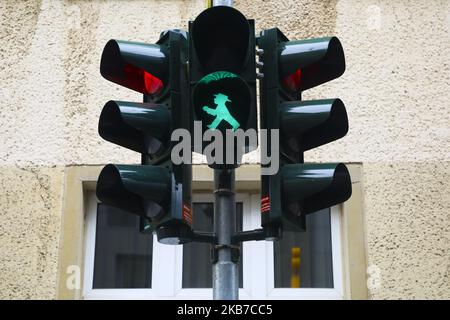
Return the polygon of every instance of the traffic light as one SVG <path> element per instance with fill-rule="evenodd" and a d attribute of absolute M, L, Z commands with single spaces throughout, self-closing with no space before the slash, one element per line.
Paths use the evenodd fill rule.
<path fill-rule="evenodd" d="M 106 44 L 101 58 L 100 71 L 104 78 L 138 92 L 144 94 L 144 103 L 117 101 L 108 101 L 101 112 L 98 129 L 100 136 L 104 139 L 141 154 L 141 165 L 118 165 L 110 164 L 104 167 L 98 179 L 97 196 L 102 202 L 140 216 L 143 230 L 155 230 L 160 242 L 168 244 L 177 244 L 189 241 L 192 232 L 191 187 L 191 163 L 173 164 L 170 155 L 173 144 L 170 139 L 172 131 L 179 128 L 189 130 L 191 123 L 191 114 L 188 101 L 188 85 L 186 65 L 187 57 L 187 33 L 179 30 L 169 30 L 162 33 L 157 44 L 150 44 L 112 40 Z"/>
<path fill-rule="evenodd" d="M 279 131 L 278 148 L 268 142 L 266 153 L 279 152 L 281 165 L 276 175 L 262 175 L 262 192 L 261 205 L 262 223 L 267 239 L 279 238 L 283 228 L 299 230 L 305 230 L 305 216 L 314 212 L 346 201 L 351 195 L 351 182 L 349 172 L 344 164 L 312 164 L 304 163 L 304 152 L 342 137 L 348 132 L 348 121 L 344 103 L 339 99 L 301 101 L 301 92 L 342 76 L 345 70 L 345 61 L 343 49 L 339 40 L 334 37 L 295 41 L 290 41 L 276 28 L 262 31 L 258 41 L 263 67 L 259 68 L 264 74 L 260 89 L 261 115 L 261 128 L 270 131 L 275 129 Z"/>
<path fill-rule="evenodd" d="M 193 21 L 189 21 L 189 69 L 192 107 L 194 120 L 201 121 L 201 131 L 202 137 L 207 130 L 219 130 L 224 138 L 223 149 L 223 163 L 207 161 L 212 168 L 236 168 L 241 161 L 241 155 L 257 148 L 256 123 L 256 84 L 255 51 L 254 21 L 246 19 L 244 15 L 234 8 L 226 6 L 217 6 L 206 9 Z M 226 130 L 237 132 L 253 129 L 254 139 L 245 139 L 241 148 L 231 150 L 226 148 L 225 137 Z M 194 147 L 195 152 L 205 153 L 206 142 Z M 230 159 L 232 163 L 225 163 L 227 151 Z M 233 158 L 229 155 L 233 151 Z"/>

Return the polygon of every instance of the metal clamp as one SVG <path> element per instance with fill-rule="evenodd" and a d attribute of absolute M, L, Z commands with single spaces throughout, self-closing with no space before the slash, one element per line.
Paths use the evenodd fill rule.
<path fill-rule="evenodd" d="M 241 250 L 239 245 L 229 245 L 223 244 L 221 245 L 211 245 L 211 263 L 214 264 L 218 261 L 218 251 L 221 249 L 230 249 L 231 253 L 231 261 L 234 263 L 238 263 L 240 259 L 240 252 Z"/>

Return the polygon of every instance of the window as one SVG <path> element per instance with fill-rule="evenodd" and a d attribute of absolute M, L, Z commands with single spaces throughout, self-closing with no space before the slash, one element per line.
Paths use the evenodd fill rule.
<path fill-rule="evenodd" d="M 97 202 L 93 192 L 89 197 L 86 231 L 86 249 L 84 291 L 84 298 L 91 299 L 111 298 L 154 299 L 212 299 L 211 281 L 212 269 L 210 261 L 210 245 L 203 243 L 190 243 L 185 245 L 173 246 L 158 244 L 156 236 L 138 233 L 139 218 L 135 216 Z M 244 243 L 241 250 L 240 273 L 240 299 L 298 299 L 321 298 L 339 299 L 343 297 L 341 258 L 339 230 L 339 207 L 335 207 L 307 216 L 307 232 L 286 231 L 282 240 L 273 242 L 259 241 L 252 241 Z M 237 223 L 239 231 L 260 228 L 259 195 L 237 194 Z M 193 200 L 195 216 L 194 230 L 211 231 L 213 220 L 213 194 L 195 194 Z M 295 257 L 300 257 L 299 267 L 295 267 Z"/>
<path fill-rule="evenodd" d="M 138 217 L 98 202 L 94 193 L 90 193 L 88 198 L 86 226 L 86 249 L 83 297 L 87 299 L 120 298 L 141 299 L 176 298 L 185 298 L 208 299 L 212 298 L 212 267 L 210 261 L 210 245 L 203 243 L 189 243 L 185 245 L 171 246 L 158 243 L 155 235 L 144 234 L 138 233 L 139 221 Z M 193 201 L 194 211 L 196 215 L 194 221 L 194 229 L 204 231 L 212 231 L 213 223 L 213 195 L 195 195 Z M 244 211 L 249 212 L 250 206 L 249 197 L 238 196 L 236 205 L 237 215 L 237 228 L 241 231 L 244 224 Z M 244 287 L 244 273 L 243 252 L 241 252 L 240 275 L 240 288 Z M 241 288 L 241 296 L 249 298 Z"/>
<path fill-rule="evenodd" d="M 94 289 L 115 288 L 151 288 L 152 263 L 153 239 L 152 235 L 136 232 L 139 227 L 139 217 L 134 215 L 127 214 L 121 210 L 99 203 L 97 210 L 94 265 L 93 286 Z"/>
<path fill-rule="evenodd" d="M 301 232 L 289 230 L 283 232 L 283 238 L 273 243 L 274 267 L 274 283 L 275 288 L 290 288 L 294 287 L 309 288 L 333 288 L 333 270 L 332 255 L 331 222 L 330 209 L 326 209 L 306 217 L 306 232 Z"/>
<path fill-rule="evenodd" d="M 153 288 L 154 284 L 155 245 L 156 239 L 153 235 L 139 233 L 139 217 L 98 202 L 94 193 L 89 193 L 85 230 L 86 237 L 83 297 L 89 299 L 139 298 L 148 299 L 156 298 Z"/>
<path fill-rule="evenodd" d="M 343 284 L 340 230 L 340 206 L 336 206 L 307 216 L 306 223 L 306 232 L 285 231 L 282 240 L 265 244 L 267 259 L 267 298 L 272 299 L 344 299 Z M 293 267 L 293 250 L 299 251 L 300 261 L 299 273 Z M 299 276 L 298 283 L 291 283 L 295 275 Z"/>

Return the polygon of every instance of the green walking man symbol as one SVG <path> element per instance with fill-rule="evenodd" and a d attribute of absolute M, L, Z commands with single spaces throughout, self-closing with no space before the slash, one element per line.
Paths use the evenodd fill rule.
<path fill-rule="evenodd" d="M 213 95 L 215 96 L 214 103 L 218 106 L 214 109 L 207 106 L 203 106 L 202 110 L 211 115 L 216 117 L 212 123 L 207 126 L 210 129 L 216 129 L 219 125 L 222 120 L 228 122 L 232 127 L 234 131 L 238 129 L 240 125 L 236 120 L 230 113 L 228 109 L 224 103 L 232 101 L 228 99 L 228 96 L 221 93 Z"/>

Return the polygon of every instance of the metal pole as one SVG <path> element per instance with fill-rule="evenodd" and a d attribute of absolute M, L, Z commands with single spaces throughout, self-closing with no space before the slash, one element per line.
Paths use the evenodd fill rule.
<path fill-rule="evenodd" d="M 217 260 L 213 265 L 213 300 L 238 300 L 239 277 L 238 270 L 238 263 L 232 261 L 232 237 L 236 230 L 236 216 L 235 193 L 235 174 L 234 169 L 230 170 L 222 170 L 214 169 L 215 196 L 214 219 L 214 230 L 217 236 L 218 242 L 216 248 Z"/>
<path fill-rule="evenodd" d="M 213 265 L 213 300 L 237 300 L 239 285 L 238 263 L 232 261 L 232 237 L 236 231 L 236 216 L 235 193 L 235 170 L 222 170 L 214 169 L 215 196 L 214 217 L 214 231 L 218 240 L 216 248 L 217 261 Z M 233 6 L 233 0 L 214 0 L 206 2 L 214 6 Z"/>
<path fill-rule="evenodd" d="M 213 0 L 213 6 L 231 6 L 232 8 L 233 4 L 233 1 L 231 0 Z"/>

